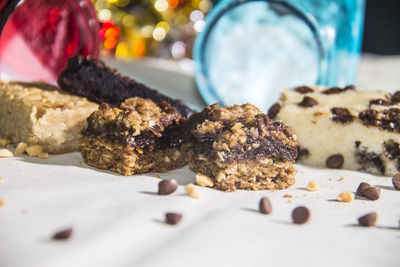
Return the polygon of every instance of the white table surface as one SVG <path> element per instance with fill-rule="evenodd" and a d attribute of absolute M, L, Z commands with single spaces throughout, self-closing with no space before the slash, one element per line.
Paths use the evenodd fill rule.
<path fill-rule="evenodd" d="M 296 183 L 290 189 L 272 192 L 265 191 L 257 192 L 237 191 L 233 193 L 226 193 L 207 188 L 199 188 L 202 197 L 196 200 L 186 196 L 182 185 L 174 195 L 160 196 L 155 194 L 159 180 L 155 174 L 139 175 L 125 177 L 108 172 L 100 171 L 82 164 L 82 156 L 78 153 L 53 156 L 45 160 L 23 156 L 7 159 L 0 159 L 0 197 L 7 201 L 6 205 L 0 208 L 0 267 L 65 267 L 94 266 L 98 267 L 131 266 L 362 266 L 400 266 L 400 192 L 393 189 L 390 178 L 343 170 L 321 170 L 297 165 Z M 191 75 L 175 71 L 177 66 L 165 67 L 159 62 L 127 63 L 108 60 L 109 63 L 120 68 L 122 72 L 135 73 L 135 77 L 175 97 L 180 97 L 196 108 L 200 108 L 203 104 L 195 90 Z M 400 88 L 400 58 L 375 58 L 367 57 L 361 62 L 359 84 L 369 89 L 378 89 L 382 86 L 391 91 Z M 369 201 L 358 197 L 351 203 L 335 202 L 337 195 L 343 191 L 355 191 L 361 181 L 382 187 L 382 197 L 376 201 Z M 311 219 L 306 225 L 292 225 L 290 216 L 293 209 L 300 205 L 306 205 L 311 211 Z M 161 174 L 161 178 L 175 178 L 181 185 L 194 181 L 194 174 L 185 167 L 165 174 Z M 357 226 L 357 217 L 372 211 L 379 213 L 376 227 L 366 228 Z M 54 232 L 69 226 L 73 226 L 74 232 L 70 240 L 62 242 L 51 241 L 50 237 Z M 267 196 L 272 200 L 273 212 L 270 216 L 257 213 L 258 200 L 263 196 Z M 170 211 L 181 212 L 184 216 L 180 225 L 170 226 L 163 223 L 164 213 Z M 303 189 L 310 180 L 317 180 L 321 187 L 318 192 L 309 192 Z M 293 198 L 284 198 L 287 193 Z"/>

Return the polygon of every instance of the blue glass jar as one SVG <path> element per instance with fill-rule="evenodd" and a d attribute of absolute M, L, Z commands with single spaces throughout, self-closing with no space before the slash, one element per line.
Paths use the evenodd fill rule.
<path fill-rule="evenodd" d="M 343 86 L 354 83 L 359 59 L 365 5 L 364 0 L 242 0 L 221 0 L 206 18 L 206 27 L 196 38 L 194 50 L 195 69 L 195 79 L 201 95 L 208 104 L 219 102 L 224 105 L 244 103 L 248 102 L 256 105 L 265 111 L 277 100 L 282 88 L 303 85 L 314 85 Z"/>

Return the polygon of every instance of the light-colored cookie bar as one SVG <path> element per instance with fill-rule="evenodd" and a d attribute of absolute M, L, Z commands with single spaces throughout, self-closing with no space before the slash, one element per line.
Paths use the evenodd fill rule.
<path fill-rule="evenodd" d="M 344 88 L 310 87 L 303 86 L 292 89 L 287 89 L 282 93 L 279 101 L 270 108 L 269 113 L 270 117 L 284 122 L 294 130 L 298 136 L 299 150 L 299 161 L 305 164 L 323 168 L 339 168 L 363 171 L 379 175 L 391 176 L 400 169 L 400 93 L 391 94 L 383 91 L 359 91 L 353 86 L 348 86 Z"/>
<path fill-rule="evenodd" d="M 8 82 L 0 81 L 0 137 L 9 139 L 14 145 L 23 142 L 32 145 L 38 145 L 42 146 L 43 150 L 49 153 L 65 153 L 79 150 L 79 141 L 82 129 L 86 127 L 86 119 L 93 111 L 97 109 L 98 105 L 89 101 L 82 97 L 75 96 L 61 91 L 57 88 L 43 83 L 32 83 Z"/>

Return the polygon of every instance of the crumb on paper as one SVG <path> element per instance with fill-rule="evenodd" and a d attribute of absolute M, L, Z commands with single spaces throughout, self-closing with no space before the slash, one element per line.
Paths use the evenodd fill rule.
<path fill-rule="evenodd" d="M 293 196 L 289 194 L 286 194 L 282 196 L 285 198 L 292 198 Z"/>
<path fill-rule="evenodd" d="M 160 178 L 162 177 L 158 174 L 156 174 L 155 176 L 156 178 Z"/>
<path fill-rule="evenodd" d="M 4 198 L 0 198 L 0 207 L 2 207 L 6 205 L 6 200 Z"/>
<path fill-rule="evenodd" d="M 190 183 L 188 184 L 184 187 L 184 188 L 189 196 L 196 199 L 200 198 L 200 194 L 196 188 L 194 184 Z"/>
<path fill-rule="evenodd" d="M 312 192 L 314 191 L 318 191 L 319 189 L 319 185 L 316 180 L 313 180 L 309 182 L 306 188 L 307 190 Z"/>
<path fill-rule="evenodd" d="M 344 179 L 344 177 L 340 177 L 337 181 L 343 181 Z"/>

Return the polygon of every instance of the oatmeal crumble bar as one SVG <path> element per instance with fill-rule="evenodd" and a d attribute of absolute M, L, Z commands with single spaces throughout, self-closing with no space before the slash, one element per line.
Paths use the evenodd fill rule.
<path fill-rule="evenodd" d="M 283 189 L 292 185 L 295 181 L 294 176 L 295 172 L 293 163 L 297 155 L 297 144 L 295 134 L 281 122 L 273 122 L 257 108 L 250 104 L 244 104 L 227 107 L 209 106 L 204 109 L 202 113 L 194 114 L 189 120 L 189 124 L 192 124 L 191 137 L 187 151 L 190 169 L 197 173 L 211 178 L 214 188 L 225 191 L 234 191 L 238 189 L 252 190 L 277 189 Z"/>
<path fill-rule="evenodd" d="M 151 100 L 157 103 L 166 102 L 178 110 L 183 117 L 188 117 L 194 112 L 180 100 L 173 99 L 158 92 L 126 76 L 121 75 L 117 70 L 107 67 L 102 61 L 85 58 L 81 56 L 75 56 L 69 59 L 66 69 L 60 75 L 58 79 L 58 84 L 63 90 L 86 97 L 90 100 L 100 104 L 104 102 L 113 107 L 117 107 L 128 98 L 135 97 L 140 97 Z"/>
<path fill-rule="evenodd" d="M 61 91 L 57 88 L 43 83 L 32 83 L 8 82 L 0 81 L 0 137 L 9 139 L 14 146 L 22 142 L 31 145 L 38 145 L 42 146 L 44 151 L 51 153 L 65 153 L 79 150 L 79 145 L 80 133 L 86 125 L 86 119 L 93 111 L 97 109 L 97 104 L 87 101 L 86 98 L 71 95 Z"/>
<path fill-rule="evenodd" d="M 400 92 L 392 94 L 381 91 L 376 92 L 356 90 L 356 86 L 348 86 L 344 88 L 311 87 L 302 86 L 292 89 L 288 89 L 283 92 L 279 101 L 270 108 L 269 113 L 270 117 L 282 121 L 293 129 L 298 136 L 299 150 L 299 162 L 318 167 L 339 168 L 363 171 L 381 175 L 391 176 L 400 169 Z"/>
<path fill-rule="evenodd" d="M 83 132 L 83 136 L 81 144 L 81 152 L 86 163 L 92 166 L 102 169 L 109 169 L 120 173 L 124 175 L 132 175 L 136 173 L 141 173 L 153 171 L 162 172 L 180 167 L 187 163 L 187 159 L 180 151 L 180 144 L 171 143 L 170 137 L 179 127 L 185 120 L 178 111 L 166 102 L 156 103 L 148 99 L 135 97 L 128 99 L 121 104 L 119 108 L 111 108 L 108 104 L 104 103 L 100 105 L 98 110 L 91 114 L 88 120 L 88 126 Z"/>

